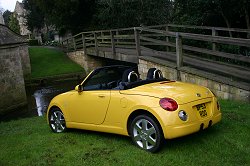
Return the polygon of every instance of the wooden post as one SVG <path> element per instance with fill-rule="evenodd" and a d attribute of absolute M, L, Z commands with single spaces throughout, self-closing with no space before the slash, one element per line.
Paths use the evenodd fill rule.
<path fill-rule="evenodd" d="M 213 37 L 217 36 L 217 32 L 213 26 L 212 31 L 212 37 Z M 216 51 L 216 43 L 214 41 L 212 44 L 212 50 L 215 51 Z"/>
<path fill-rule="evenodd" d="M 96 32 L 94 32 L 94 36 L 95 44 L 95 48 L 96 56 L 99 56 L 98 43 L 97 36 Z"/>
<path fill-rule="evenodd" d="M 120 35 L 119 34 L 119 30 L 116 30 L 116 36 Z M 116 39 L 116 42 L 119 42 L 119 39 Z"/>
<path fill-rule="evenodd" d="M 72 40 L 73 38 L 73 46 L 74 50 L 76 50 L 76 46 L 75 39 L 73 36 Z"/>
<path fill-rule="evenodd" d="M 69 43 L 67 38 L 67 53 L 69 50 Z"/>
<path fill-rule="evenodd" d="M 86 41 L 85 36 L 86 35 L 82 34 L 82 39 L 83 49 L 84 55 L 88 55 L 87 54 Z"/>
<path fill-rule="evenodd" d="M 170 37 L 166 36 L 166 42 L 169 43 L 169 38 Z M 166 48 L 167 53 L 168 51 L 169 53 L 170 48 L 168 45 Z M 168 24 L 166 27 L 166 32 L 168 32 L 169 31 Z"/>
<path fill-rule="evenodd" d="M 101 36 L 102 42 L 104 42 L 103 35 L 104 37 L 104 33 L 102 32 L 101 32 Z"/>
<path fill-rule="evenodd" d="M 112 50 L 113 59 L 115 59 L 116 54 L 115 43 L 114 36 L 114 32 L 112 31 L 110 31 L 111 40 L 111 44 Z"/>
<path fill-rule="evenodd" d="M 138 57 L 141 56 L 140 42 L 140 39 L 139 32 L 136 28 L 135 26 L 134 29 L 135 42 L 137 55 Z"/>
<path fill-rule="evenodd" d="M 177 69 L 178 71 L 183 65 L 183 56 L 182 43 L 182 39 L 179 33 L 180 32 L 176 32 L 176 51 Z"/>

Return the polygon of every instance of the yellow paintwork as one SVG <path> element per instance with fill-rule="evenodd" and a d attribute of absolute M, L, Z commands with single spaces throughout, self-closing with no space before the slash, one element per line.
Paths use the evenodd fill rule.
<path fill-rule="evenodd" d="M 144 110 L 152 114 L 157 119 L 161 126 L 165 138 L 168 139 L 174 138 L 190 134 L 199 131 L 202 122 L 207 129 L 210 119 L 215 124 L 221 120 L 221 112 L 217 108 L 217 99 L 210 90 L 205 87 L 187 83 L 162 81 L 162 82 L 152 83 L 136 87 L 132 89 L 124 90 L 109 90 L 87 91 L 78 92 L 78 87 L 71 91 L 56 96 L 51 102 L 48 109 L 49 110 L 54 106 L 59 107 L 63 113 L 66 121 L 67 128 L 74 128 L 97 131 L 128 135 L 127 125 L 129 116 L 136 110 Z M 167 111 L 161 108 L 159 104 L 159 100 L 165 97 L 171 98 L 177 101 L 178 105 L 178 110 L 171 112 Z M 207 103 L 208 112 L 208 116 L 204 118 L 199 117 L 199 114 L 195 111 L 194 106 L 203 103 Z M 183 121 L 179 118 L 178 114 L 180 110 L 185 110 L 188 115 L 187 121 Z M 196 97 L 198 92 L 202 97 Z"/>

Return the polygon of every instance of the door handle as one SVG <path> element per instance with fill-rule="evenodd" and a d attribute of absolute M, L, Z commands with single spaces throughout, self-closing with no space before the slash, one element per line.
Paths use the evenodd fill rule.
<path fill-rule="evenodd" d="M 100 95 L 102 94 L 98 95 L 99 98 L 105 98 L 105 95 Z"/>

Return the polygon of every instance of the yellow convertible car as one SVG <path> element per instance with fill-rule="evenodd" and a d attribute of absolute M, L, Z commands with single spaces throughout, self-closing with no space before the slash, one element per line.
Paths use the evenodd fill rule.
<path fill-rule="evenodd" d="M 82 83 L 76 86 L 74 90 L 61 94 L 52 99 L 48 108 L 47 116 L 49 125 L 53 132 L 59 133 L 64 131 L 68 128 L 72 128 L 113 133 L 129 136 L 131 137 L 135 145 L 149 152 L 155 152 L 160 149 L 164 139 L 170 139 L 190 134 L 202 130 L 215 124 L 221 120 L 220 106 L 215 96 L 208 88 L 192 84 L 175 81 L 171 81 L 167 79 L 163 78 L 161 71 L 154 68 L 149 69 L 146 80 L 141 80 L 137 69 L 125 66 L 109 66 L 107 67 L 99 68 L 93 71 L 86 77 Z"/>

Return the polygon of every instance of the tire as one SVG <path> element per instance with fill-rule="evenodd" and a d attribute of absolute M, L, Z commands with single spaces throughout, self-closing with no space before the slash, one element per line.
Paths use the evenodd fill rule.
<path fill-rule="evenodd" d="M 60 133 L 65 132 L 67 128 L 66 127 L 66 122 L 64 116 L 62 112 L 59 108 L 52 108 L 49 113 L 49 114 L 48 118 L 50 127 L 52 131 L 56 133 Z"/>
<path fill-rule="evenodd" d="M 164 138 L 162 132 L 162 130 L 157 120 L 154 118 L 150 116 L 146 115 L 139 115 L 133 119 L 130 125 L 130 133 L 132 140 L 136 146 L 137 145 L 140 148 L 147 151 L 151 152 L 155 152 L 159 151 L 162 146 Z"/>

